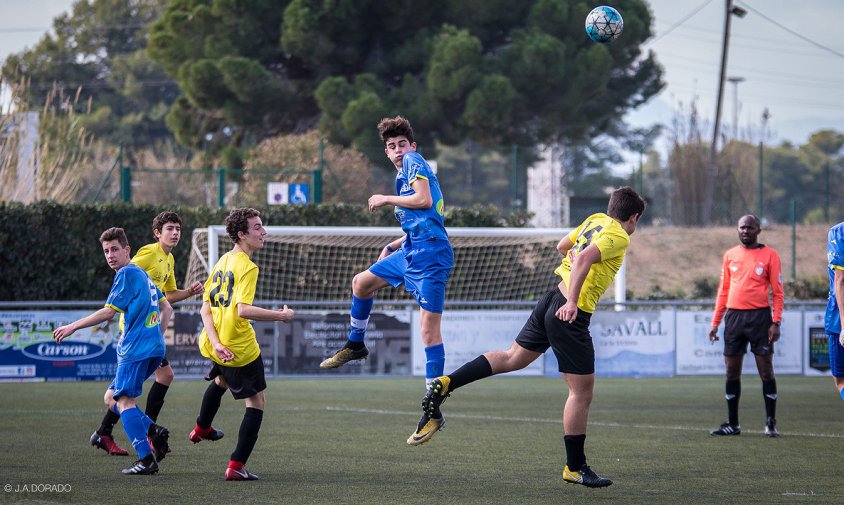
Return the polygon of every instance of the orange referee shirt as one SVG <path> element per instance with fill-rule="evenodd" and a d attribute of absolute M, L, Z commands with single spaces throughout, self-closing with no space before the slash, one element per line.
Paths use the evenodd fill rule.
<path fill-rule="evenodd" d="M 772 307 L 769 298 L 769 285 L 773 296 L 773 322 L 780 322 L 784 303 L 780 258 L 775 250 L 764 245 L 750 250 L 742 245 L 738 245 L 725 252 L 712 323 L 712 327 L 718 327 L 727 308 L 745 310 Z"/>

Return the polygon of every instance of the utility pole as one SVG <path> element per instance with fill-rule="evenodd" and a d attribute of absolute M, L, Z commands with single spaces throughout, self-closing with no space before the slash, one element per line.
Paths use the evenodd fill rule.
<path fill-rule="evenodd" d="M 725 20 L 720 68 L 713 135 L 710 150 L 708 171 L 701 216 L 701 224 L 705 225 L 709 223 L 711 217 L 717 173 L 717 147 L 720 130 L 721 114 L 728 49 L 731 21 L 732 14 L 742 18 L 747 14 L 746 10 L 733 5 L 733 0 L 725 0 Z"/>

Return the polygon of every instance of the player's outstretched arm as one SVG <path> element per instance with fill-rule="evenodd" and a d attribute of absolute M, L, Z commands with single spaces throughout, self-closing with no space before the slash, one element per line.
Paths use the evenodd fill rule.
<path fill-rule="evenodd" d="M 170 304 L 174 304 L 195 295 L 201 295 L 204 291 L 204 287 L 202 283 L 196 280 L 190 287 L 182 290 L 178 290 L 169 291 L 165 293 L 167 300 Z"/>
<path fill-rule="evenodd" d="M 103 307 L 97 311 L 74 322 L 64 326 L 55 329 L 53 333 L 53 337 L 56 342 L 60 343 L 66 338 L 70 336 L 76 331 L 80 329 L 91 327 L 112 319 L 116 313 L 116 310 L 110 307 Z"/>
<path fill-rule="evenodd" d="M 239 316 L 243 318 L 258 321 L 275 321 L 288 322 L 294 318 L 294 311 L 285 304 L 282 309 L 274 310 L 270 310 L 244 303 L 238 303 L 237 307 Z"/>

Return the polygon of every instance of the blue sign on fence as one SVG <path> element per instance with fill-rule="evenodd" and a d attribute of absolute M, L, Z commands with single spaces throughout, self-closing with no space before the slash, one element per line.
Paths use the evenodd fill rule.
<path fill-rule="evenodd" d="M 304 183 L 296 184 L 291 183 L 289 186 L 289 197 L 288 202 L 292 205 L 307 205 L 309 202 L 309 184 Z"/>

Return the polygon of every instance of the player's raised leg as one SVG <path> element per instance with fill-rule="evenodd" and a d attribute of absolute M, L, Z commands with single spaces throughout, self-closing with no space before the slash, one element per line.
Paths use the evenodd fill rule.
<path fill-rule="evenodd" d="M 364 342 L 366 329 L 374 302 L 374 294 L 377 290 L 390 284 L 368 270 L 358 274 L 353 278 L 352 285 L 353 295 L 350 310 L 350 329 L 348 339 L 344 346 L 331 356 L 320 363 L 320 368 L 337 368 L 351 361 L 365 359 L 369 356 L 369 352 Z"/>
<path fill-rule="evenodd" d="M 514 341 L 509 350 L 488 352 L 466 363 L 447 376 L 438 377 L 432 381 L 422 401 L 422 407 L 423 413 L 415 431 L 407 440 L 408 445 L 420 445 L 430 440 L 437 431 L 441 430 L 444 424 L 444 418 L 440 410 L 440 406 L 455 389 L 496 374 L 522 369 L 539 357 L 541 353 L 530 351 Z"/>

